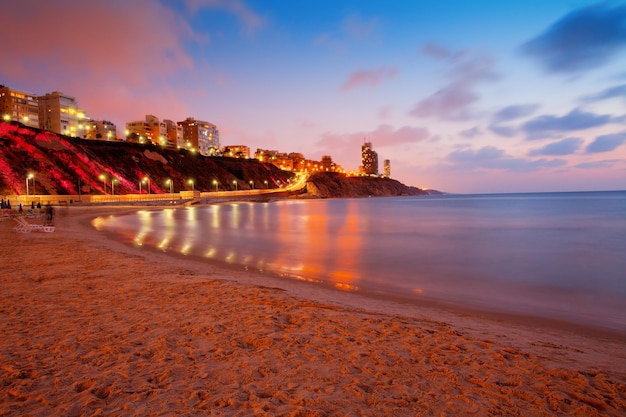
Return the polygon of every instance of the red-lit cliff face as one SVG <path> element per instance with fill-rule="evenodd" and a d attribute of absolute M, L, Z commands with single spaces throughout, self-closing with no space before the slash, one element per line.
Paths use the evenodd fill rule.
<path fill-rule="evenodd" d="M 164 149 L 159 147 L 119 142 L 93 141 L 64 137 L 45 131 L 29 128 L 13 123 L 0 122 L 0 195 L 26 195 L 26 178 L 31 174 L 35 177 L 29 181 L 29 194 L 74 195 L 79 193 L 79 186 L 83 194 L 101 194 L 111 192 L 111 179 L 115 178 L 115 194 L 138 193 L 141 179 L 148 177 L 151 193 L 169 192 L 168 178 L 173 181 L 173 191 L 192 190 L 189 180 L 193 180 L 193 188 L 198 191 L 213 191 L 217 180 L 219 190 L 259 188 L 275 188 L 287 182 L 293 175 L 270 164 L 263 164 L 253 159 L 248 160 L 216 157 L 205 157 L 187 152 Z M 147 192 L 148 180 L 141 185 L 143 193 Z"/>

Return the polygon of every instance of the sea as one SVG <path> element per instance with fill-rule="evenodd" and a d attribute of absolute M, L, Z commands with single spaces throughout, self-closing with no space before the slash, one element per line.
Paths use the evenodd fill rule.
<path fill-rule="evenodd" d="M 407 302 L 426 300 L 494 312 L 529 316 L 594 326 L 626 332 L 626 191 L 416 196 L 346 199 L 287 199 L 268 202 L 237 202 L 139 211 L 129 214 L 96 218 L 93 223 L 96 228 L 138 248 L 153 249 L 206 261 L 223 263 L 264 273 L 333 287 L 337 290 L 401 298 Z"/>

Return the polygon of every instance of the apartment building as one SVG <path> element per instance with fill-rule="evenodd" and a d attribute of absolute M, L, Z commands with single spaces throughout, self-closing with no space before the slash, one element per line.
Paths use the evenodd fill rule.
<path fill-rule="evenodd" d="M 220 154 L 219 132 L 215 125 L 205 121 L 196 120 L 194 117 L 187 117 L 184 121 L 178 122 L 178 125 L 182 127 L 183 133 L 184 147 L 192 151 L 196 151 L 205 156 L 218 155 Z"/>
<path fill-rule="evenodd" d="M 85 133 L 80 126 L 86 118 L 84 111 L 80 110 L 74 97 L 69 96 L 59 92 L 54 92 L 38 97 L 39 105 L 39 127 L 55 133 L 73 137 L 85 137 Z"/>
<path fill-rule="evenodd" d="M 116 126 L 114 123 L 105 120 L 99 121 L 88 119 L 79 125 L 84 132 L 84 138 L 92 140 L 104 140 L 108 141 L 117 140 L 117 131 Z"/>
<path fill-rule="evenodd" d="M 171 120 L 164 120 L 166 128 L 166 135 L 169 147 L 174 148 L 184 148 L 185 146 L 184 138 L 183 133 L 183 127 L 179 125 Z"/>
<path fill-rule="evenodd" d="M 390 161 L 389 159 L 385 159 L 383 163 L 383 168 L 384 176 L 388 178 L 391 178 L 391 172 Z"/>
<path fill-rule="evenodd" d="M 378 154 L 373 149 L 371 142 L 365 142 L 362 146 L 361 156 L 362 163 L 360 171 L 362 175 L 378 175 Z"/>
<path fill-rule="evenodd" d="M 223 156 L 238 158 L 246 159 L 250 159 L 250 147 L 243 145 L 229 145 L 223 147 L 222 152 Z"/>
<path fill-rule="evenodd" d="M 12 89 L 0 84 L 0 115 L 4 121 L 14 121 L 19 122 L 27 126 L 35 128 L 40 128 L 39 113 L 39 101 L 37 96 L 24 92 Z"/>

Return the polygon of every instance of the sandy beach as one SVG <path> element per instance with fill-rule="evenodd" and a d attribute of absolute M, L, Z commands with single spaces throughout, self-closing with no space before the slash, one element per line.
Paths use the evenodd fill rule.
<path fill-rule="evenodd" d="M 238 416 L 626 416 L 626 334 L 442 308 L 433 304 L 411 305 L 332 290 L 308 284 L 134 248 L 111 240 L 88 225 L 92 217 L 130 208 L 57 208 L 55 233 L 15 233 L 12 219 L 0 222 L 2 265 L 0 300 L 0 416 L 163 416 L 186 415 Z"/>

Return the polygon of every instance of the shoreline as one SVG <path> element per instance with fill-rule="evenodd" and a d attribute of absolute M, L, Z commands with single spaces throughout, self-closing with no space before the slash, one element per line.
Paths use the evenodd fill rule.
<path fill-rule="evenodd" d="M 489 306 L 467 303 L 459 299 L 440 299 L 435 297 L 408 295 L 396 292 L 358 286 L 354 288 L 350 286 L 343 287 L 331 281 L 323 281 L 316 278 L 293 275 L 277 271 L 265 270 L 261 271 L 256 267 L 209 258 L 192 254 L 183 254 L 176 251 L 161 249 L 150 246 L 137 247 L 114 233 L 106 231 L 98 231 L 108 238 L 123 244 L 131 250 L 162 254 L 187 262 L 194 262 L 211 265 L 229 271 L 243 271 L 255 275 L 261 280 L 272 278 L 298 285 L 308 285 L 318 287 L 323 292 L 330 292 L 329 301 L 332 301 L 333 294 L 344 293 L 363 298 L 364 302 L 373 301 L 384 310 L 384 304 L 403 304 L 406 309 L 417 308 L 429 308 L 445 312 L 452 312 L 464 315 L 474 315 L 499 322 L 507 321 L 532 327 L 568 329 L 573 332 L 614 339 L 626 342 L 626 329 L 617 325 L 602 324 L 590 319 L 583 321 L 573 317 L 554 315 L 532 314 L 532 307 L 507 308 L 502 300 L 497 304 Z M 117 215 L 125 215 L 134 213 L 138 210 L 154 210 L 183 208 L 179 206 L 139 207 L 141 208 L 126 207 L 115 210 Z M 93 228 L 90 217 L 82 222 L 85 227 Z M 233 202 L 229 200 L 199 205 L 204 206 Z M 348 304 L 351 306 L 362 306 L 356 300 Z M 397 312 L 402 315 L 402 308 Z"/>
<path fill-rule="evenodd" d="M 510 415 L 621 415 L 626 409 L 626 338 L 560 323 L 549 323 L 420 303 L 408 306 L 398 300 L 367 298 L 360 294 L 348 293 L 249 271 L 222 268 L 212 264 L 150 251 L 140 251 L 100 234 L 88 222 L 99 215 L 142 209 L 134 207 L 86 207 L 57 209 L 55 233 L 18 234 L 12 230 L 14 222 L 3 221 L 0 226 L 5 255 L 0 323 L 4 337 L 0 344 L 0 414 L 74 414 L 157 415 L 168 409 L 171 413 L 212 411 L 218 415 L 272 414 L 295 415 L 353 414 L 437 415 L 441 413 L 486 415 L 498 412 Z"/>

